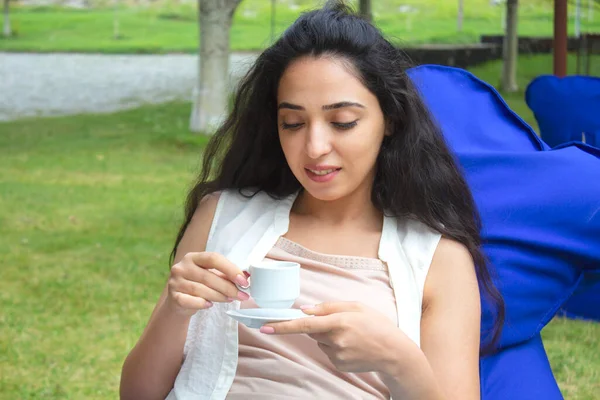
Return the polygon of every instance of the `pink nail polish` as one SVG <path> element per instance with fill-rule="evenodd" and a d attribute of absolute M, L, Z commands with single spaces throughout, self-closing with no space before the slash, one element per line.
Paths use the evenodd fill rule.
<path fill-rule="evenodd" d="M 275 329 L 272 327 L 267 326 L 263 326 L 260 328 L 260 332 L 266 334 L 271 334 L 275 333 Z"/>
<path fill-rule="evenodd" d="M 247 293 L 240 291 L 239 291 L 237 295 L 237 298 L 241 301 L 245 301 L 249 299 L 250 297 Z"/>
<path fill-rule="evenodd" d="M 237 299 L 230 297 L 228 297 L 228 301 L 233 302 L 231 301 L 236 301 Z"/>
<path fill-rule="evenodd" d="M 205 306 L 206 309 L 212 307 L 213 305 L 213 303 L 209 301 L 206 301 Z"/>
<path fill-rule="evenodd" d="M 249 283 L 247 279 L 241 275 L 237 275 L 235 278 L 235 282 L 242 287 L 244 287 L 244 288 L 249 286 Z"/>
<path fill-rule="evenodd" d="M 301 305 L 300 308 L 301 310 L 305 310 L 312 309 L 316 306 L 313 305 Z"/>

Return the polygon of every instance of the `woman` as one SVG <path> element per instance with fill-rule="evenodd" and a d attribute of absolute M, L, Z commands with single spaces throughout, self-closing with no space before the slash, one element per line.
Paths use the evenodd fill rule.
<path fill-rule="evenodd" d="M 470 192 L 439 131 L 406 74 L 407 63 L 401 52 L 384 39 L 378 30 L 335 1 L 322 9 L 302 15 L 275 44 L 263 52 L 240 85 L 232 112 L 214 136 L 205 153 L 202 175 L 188 197 L 186 216 L 173 251 L 173 262 L 168 282 L 142 336 L 123 364 L 121 399 L 201 398 L 260 399 L 475 399 L 479 398 L 480 292 L 497 306 L 498 317 L 491 344 L 499 334 L 503 311 L 502 299 L 493 285 L 480 249 L 479 220 Z M 303 309 L 310 318 L 265 325 L 258 331 L 239 325 L 225 315 L 225 310 L 257 307 L 236 285 L 247 286 L 249 277 L 240 269 L 250 261 L 266 259 L 300 262 L 302 291 L 294 307 Z"/>

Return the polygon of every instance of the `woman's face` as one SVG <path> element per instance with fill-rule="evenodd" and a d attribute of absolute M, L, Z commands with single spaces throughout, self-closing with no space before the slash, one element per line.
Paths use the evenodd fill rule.
<path fill-rule="evenodd" d="M 375 174 L 375 164 L 385 133 L 384 117 L 377 98 L 350 72 L 347 62 L 331 57 L 305 57 L 292 62 L 282 76 L 278 90 L 278 129 L 280 142 L 288 164 L 295 176 L 309 194 L 318 199 L 330 201 L 342 198 L 363 189 L 370 193 Z"/>

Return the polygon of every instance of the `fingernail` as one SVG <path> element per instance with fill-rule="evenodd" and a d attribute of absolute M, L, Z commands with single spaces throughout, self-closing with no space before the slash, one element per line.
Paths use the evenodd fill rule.
<path fill-rule="evenodd" d="M 241 301 L 245 301 L 249 299 L 250 297 L 247 293 L 240 291 L 239 291 L 237 295 L 237 298 Z"/>
<path fill-rule="evenodd" d="M 246 278 L 250 277 L 250 273 L 246 271 L 243 271 L 243 273 Z"/>
<path fill-rule="evenodd" d="M 301 305 L 300 308 L 302 310 L 309 310 L 315 308 L 315 306 L 313 305 Z"/>
<path fill-rule="evenodd" d="M 243 287 L 248 287 L 249 285 L 249 283 L 247 279 L 241 275 L 237 275 L 235 278 L 235 282 L 239 285 Z"/>
<path fill-rule="evenodd" d="M 267 326 L 263 326 L 260 328 L 260 332 L 266 334 L 271 334 L 275 333 L 275 329 L 273 327 Z"/>
<path fill-rule="evenodd" d="M 233 302 L 231 301 L 236 301 L 237 299 L 230 297 L 228 297 L 228 301 Z"/>
<path fill-rule="evenodd" d="M 213 303 L 209 301 L 206 301 L 205 306 L 205 308 L 209 308 L 213 306 Z"/>

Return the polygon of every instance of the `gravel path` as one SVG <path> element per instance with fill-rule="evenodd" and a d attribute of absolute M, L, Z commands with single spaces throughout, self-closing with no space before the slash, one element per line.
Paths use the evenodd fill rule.
<path fill-rule="evenodd" d="M 196 81 L 197 55 L 115 55 L 0 53 L 0 120 L 9 120 L 32 116 L 65 115 L 84 113 L 101 113 L 136 107 L 143 104 L 164 102 L 179 99 L 189 100 Z M 232 54 L 230 61 L 232 79 L 237 79 L 256 57 L 252 54 Z"/>

